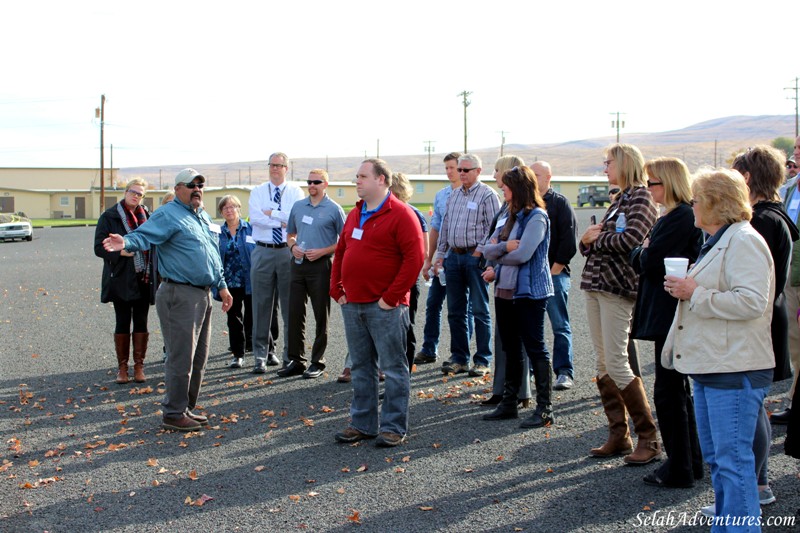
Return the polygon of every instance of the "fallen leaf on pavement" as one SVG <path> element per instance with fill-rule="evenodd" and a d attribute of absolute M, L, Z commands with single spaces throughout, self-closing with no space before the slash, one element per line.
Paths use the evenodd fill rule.
<path fill-rule="evenodd" d="M 348 520 L 356 523 L 360 523 L 360 512 L 355 510 L 353 510 L 353 514 L 347 517 Z"/>
<path fill-rule="evenodd" d="M 266 467 L 263 465 L 259 465 L 254 468 L 254 469 L 256 472 L 260 472 L 264 470 Z"/>
<path fill-rule="evenodd" d="M 148 458 L 147 462 L 147 466 L 152 467 L 158 466 L 158 459 L 154 458 Z"/>
<path fill-rule="evenodd" d="M 422 506 L 418 508 L 422 511 L 432 511 L 434 508 L 430 506 Z"/>
<path fill-rule="evenodd" d="M 196 470 L 191 470 L 188 475 L 189 479 L 193 480 L 197 480 L 199 476 Z"/>

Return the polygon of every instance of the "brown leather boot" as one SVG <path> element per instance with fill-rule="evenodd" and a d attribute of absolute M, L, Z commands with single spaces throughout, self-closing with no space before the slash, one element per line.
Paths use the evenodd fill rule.
<path fill-rule="evenodd" d="M 121 384 L 125 384 L 129 383 L 128 370 L 128 364 L 130 356 L 131 340 L 131 334 L 114 334 L 114 340 L 116 353 L 118 364 L 118 373 L 116 379 L 116 383 Z"/>
<path fill-rule="evenodd" d="M 638 438 L 637 446 L 633 453 L 624 458 L 625 463 L 636 465 L 643 465 L 661 458 L 661 448 L 659 443 L 657 430 L 642 382 L 638 376 L 621 391 L 621 395 L 634 423 L 634 428 Z"/>
<path fill-rule="evenodd" d="M 609 427 L 609 438 L 600 448 L 592 448 L 589 455 L 602 458 L 630 454 L 632 450 L 632 443 L 628 426 L 626 407 L 620 392 L 614 381 L 607 374 L 596 381 L 599 390 L 605 413 L 608 419 Z"/>
<path fill-rule="evenodd" d="M 146 380 L 143 367 L 146 354 L 147 346 L 149 337 L 149 333 L 139 333 L 133 332 L 133 347 L 134 369 L 134 381 L 138 383 L 142 383 Z"/>

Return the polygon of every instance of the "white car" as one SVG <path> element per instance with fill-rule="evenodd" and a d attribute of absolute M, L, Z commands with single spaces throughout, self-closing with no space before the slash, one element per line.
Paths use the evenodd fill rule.
<path fill-rule="evenodd" d="M 13 221 L 0 223 L 0 240 L 6 240 L 23 239 L 28 241 L 32 241 L 32 225 L 30 221 L 26 219 L 22 219 L 18 217 L 14 217 Z"/>

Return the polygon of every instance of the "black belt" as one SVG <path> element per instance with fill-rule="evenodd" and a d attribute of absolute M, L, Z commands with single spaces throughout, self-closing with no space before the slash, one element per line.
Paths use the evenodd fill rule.
<path fill-rule="evenodd" d="M 287 247 L 287 243 L 284 242 L 279 244 L 262 242 L 263 241 L 257 241 L 256 243 L 257 245 L 262 247 L 278 249 Z"/>
<path fill-rule="evenodd" d="M 476 248 L 476 247 L 472 246 L 474 247 L 462 248 L 454 247 L 450 247 L 450 251 L 458 255 L 470 254 L 474 252 Z"/>
<path fill-rule="evenodd" d="M 202 286 L 196 285 L 186 282 L 182 282 L 166 278 L 162 278 L 162 282 L 168 283 L 188 286 L 202 290 L 206 292 L 210 290 L 210 286 Z"/>

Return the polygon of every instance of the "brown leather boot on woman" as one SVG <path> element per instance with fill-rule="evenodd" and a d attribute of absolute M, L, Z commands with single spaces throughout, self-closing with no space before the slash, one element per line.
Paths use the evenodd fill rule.
<path fill-rule="evenodd" d="M 142 383 L 146 380 L 143 368 L 145 359 L 149 336 L 149 333 L 139 333 L 133 332 L 133 347 L 134 369 L 134 380 L 138 383 Z"/>
<path fill-rule="evenodd" d="M 115 334 L 114 337 L 115 348 L 118 364 L 118 373 L 116 379 L 116 383 L 121 384 L 125 384 L 129 383 L 128 370 L 128 365 L 130 356 L 131 340 L 131 334 Z"/>
<path fill-rule="evenodd" d="M 659 443 L 657 430 L 642 382 L 638 376 L 621 391 L 622 398 L 634 422 L 634 428 L 638 438 L 637 446 L 633 453 L 624 458 L 625 463 L 633 465 L 643 465 L 661 458 L 661 448 Z"/>
<path fill-rule="evenodd" d="M 590 455 L 602 458 L 630 454 L 632 450 L 632 443 L 628 426 L 626 408 L 620 391 L 610 376 L 606 375 L 596 381 L 609 425 L 609 436 L 607 442 L 600 447 L 591 449 Z"/>

